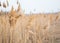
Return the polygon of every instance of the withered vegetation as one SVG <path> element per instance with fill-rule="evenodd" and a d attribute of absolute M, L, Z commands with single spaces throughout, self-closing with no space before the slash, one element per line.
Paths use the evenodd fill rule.
<path fill-rule="evenodd" d="M 2 12 L 1 10 L 0 15 L 0 43 L 53 43 L 51 42 L 56 43 L 60 42 L 60 41 L 54 41 L 57 40 L 55 39 L 60 40 L 56 38 L 60 38 L 59 34 L 60 32 L 60 12 L 55 14 L 51 13 L 52 14 L 39 14 L 25 15 L 25 14 L 20 12 L 21 10 L 20 5 L 19 5 L 17 10 L 14 10 L 13 5 L 11 11 L 6 13 L 7 12 Z M 6 7 L 5 5 L 4 7 Z M 55 38 L 55 36 L 56 36 L 56 37 Z"/>

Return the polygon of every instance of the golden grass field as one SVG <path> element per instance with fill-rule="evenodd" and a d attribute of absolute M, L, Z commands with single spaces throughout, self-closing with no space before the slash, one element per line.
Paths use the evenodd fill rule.
<path fill-rule="evenodd" d="M 21 4 L 17 3 L 18 4 L 18 8 L 16 12 L 15 10 L 14 12 L 13 5 L 11 11 L 9 12 L 2 12 L 1 10 L 0 15 L 0 43 L 60 43 L 60 12 L 56 13 L 54 13 L 46 14 L 48 13 L 44 14 L 39 13 L 41 14 L 35 14 L 25 15 L 21 10 L 20 5 Z M 3 3 L 3 6 L 1 4 L 1 1 L 0 4 L 0 8 L 2 6 L 2 7 L 6 8 L 7 6 L 8 8 L 9 4 L 7 0 L 7 4 Z"/>
<path fill-rule="evenodd" d="M 29 15 L 25 15 L 20 13 L 20 14 L 14 11 L 12 11 L 8 13 L 4 13 L 0 12 L 0 43 L 60 43 L 60 13 L 56 13 L 52 14 L 53 13 L 49 14 L 37 14 Z"/>

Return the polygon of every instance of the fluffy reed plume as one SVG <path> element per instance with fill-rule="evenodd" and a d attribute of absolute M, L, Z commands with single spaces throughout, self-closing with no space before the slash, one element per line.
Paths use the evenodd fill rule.
<path fill-rule="evenodd" d="M 17 3 L 18 4 L 19 4 L 18 0 Z"/>
<path fill-rule="evenodd" d="M 7 0 L 6 3 L 4 2 L 3 5 L 1 4 L 1 2 L 0 2 L 0 6 L 3 6 L 5 8 L 9 6 L 9 4 Z M 7 4 L 6 4 L 7 3 Z"/>
<path fill-rule="evenodd" d="M 7 2 L 7 6 L 9 6 L 8 0 Z"/>
<path fill-rule="evenodd" d="M 1 7 L 1 3 L 0 1 L 0 5 Z"/>
<path fill-rule="evenodd" d="M 3 7 L 6 8 L 8 6 L 4 3 L 3 2 Z"/>
<path fill-rule="evenodd" d="M 19 12 L 21 10 L 20 5 L 20 4 L 19 2 L 17 12 Z"/>

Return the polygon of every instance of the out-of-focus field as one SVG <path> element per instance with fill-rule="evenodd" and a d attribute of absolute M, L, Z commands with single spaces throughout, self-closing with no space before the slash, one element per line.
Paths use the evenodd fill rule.
<path fill-rule="evenodd" d="M 13 11 L 9 13 L 4 13 L 0 12 L 0 43 L 60 43 L 60 13 L 52 14 L 38 14 L 28 15 L 20 14 L 14 11 Z"/>

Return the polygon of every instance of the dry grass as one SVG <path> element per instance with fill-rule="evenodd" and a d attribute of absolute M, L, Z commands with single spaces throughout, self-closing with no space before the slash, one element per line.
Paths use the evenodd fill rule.
<path fill-rule="evenodd" d="M 12 5 L 12 10 L 8 13 L 4 12 L 6 13 L 2 12 L 0 12 L 0 43 L 60 43 L 60 11 L 59 13 L 51 14 L 53 13 L 49 14 L 37 14 L 27 15 L 23 15 L 25 14 L 21 12 L 21 10 L 19 2 L 17 2 L 18 6 L 18 8 L 15 12 L 13 7 Z M 9 4 L 7 0 L 7 4 L 3 3 L 3 7 L 6 8 L 8 5 L 9 7 Z M 2 6 L 1 3 L 0 1 L 0 6 Z M 35 10 L 34 9 L 34 11 L 35 11 Z"/>
<path fill-rule="evenodd" d="M 60 36 L 59 38 L 60 34 L 59 36 L 60 30 L 60 13 L 55 14 L 51 14 L 47 15 L 49 14 L 44 15 L 46 14 L 43 14 L 39 15 L 41 14 L 35 15 L 27 15 L 29 16 L 21 14 L 20 15 L 15 11 L 11 11 L 10 13 L 6 14 L 4 14 L 0 15 L 0 43 L 60 43 L 60 38 L 59 40 Z M 57 34 L 57 35 L 56 36 L 56 34 Z M 56 41 L 55 42 L 55 40 L 56 40 Z"/>

